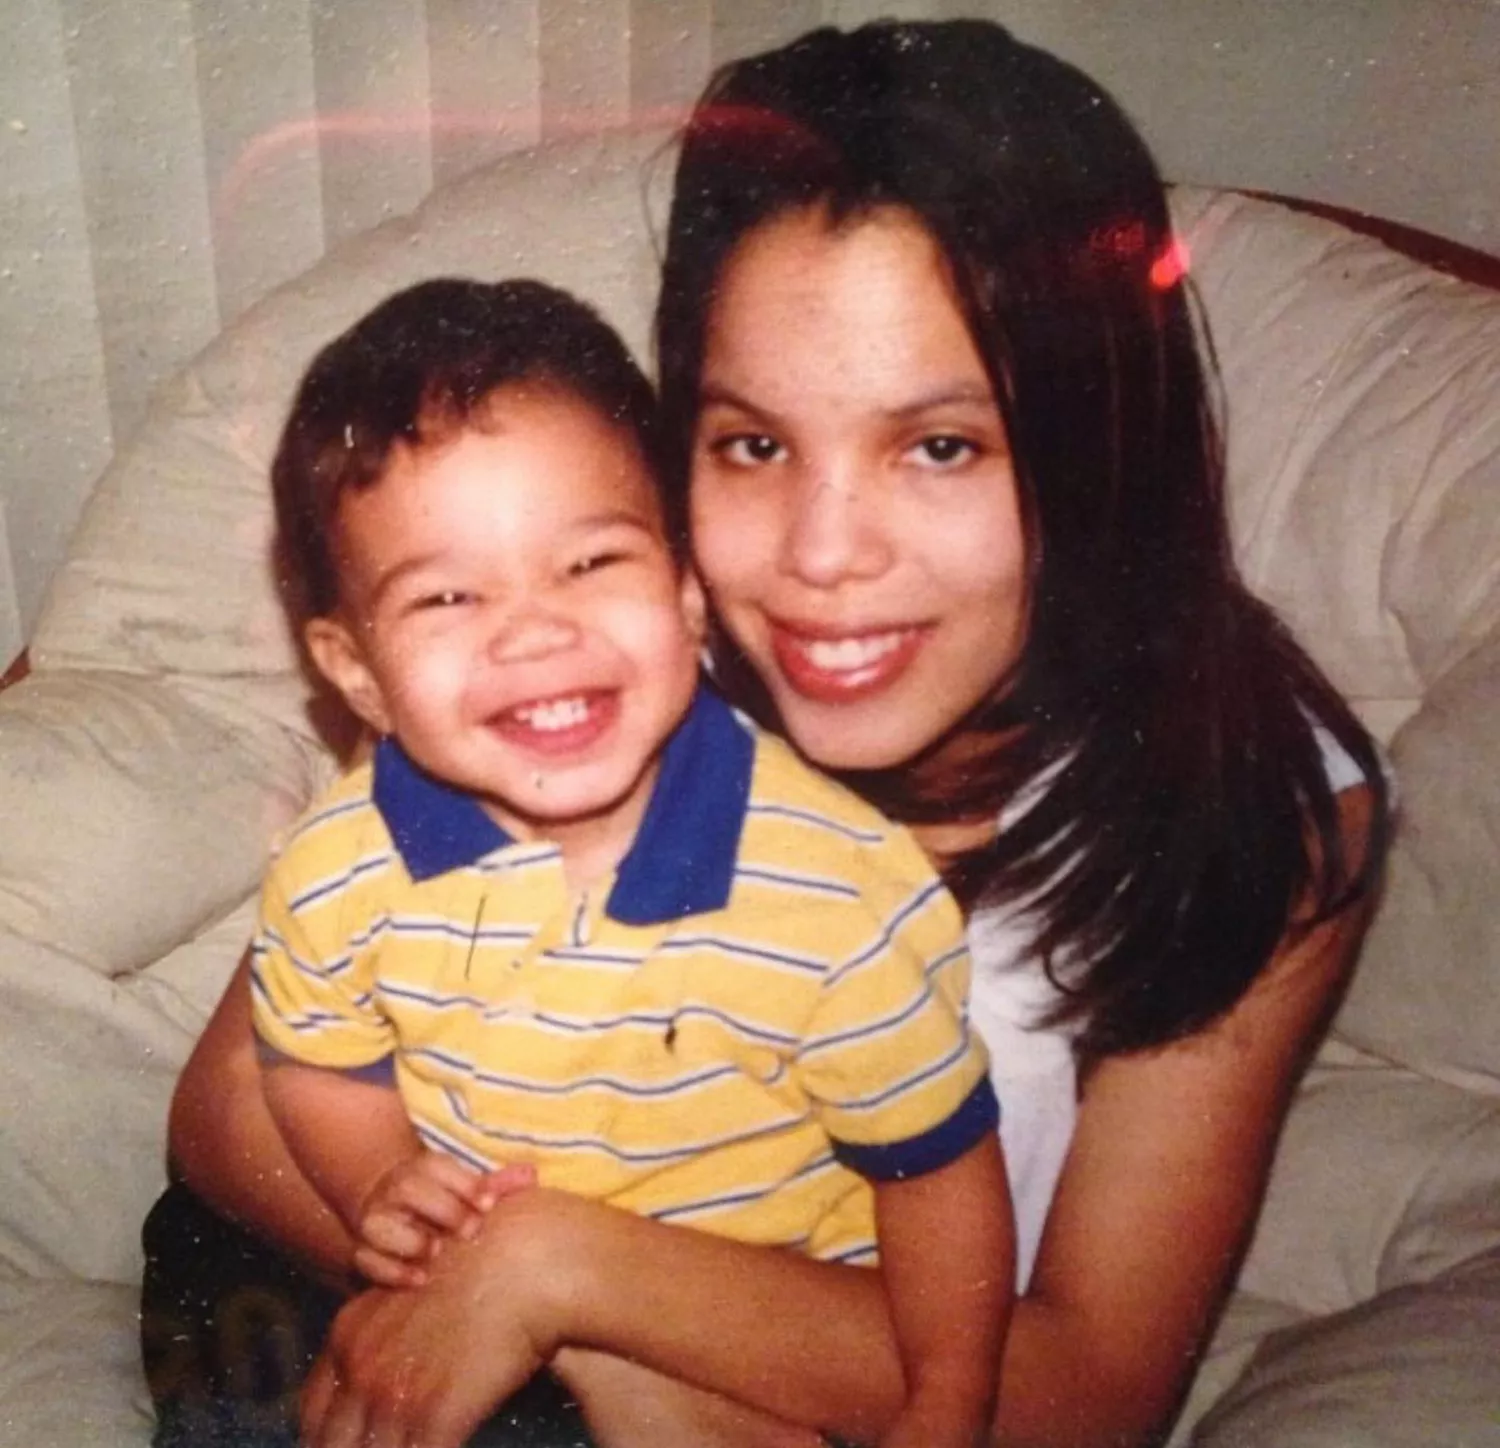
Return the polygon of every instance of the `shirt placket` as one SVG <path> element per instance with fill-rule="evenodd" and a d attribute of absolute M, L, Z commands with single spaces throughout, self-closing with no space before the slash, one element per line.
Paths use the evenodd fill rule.
<path fill-rule="evenodd" d="M 540 1006 L 537 988 L 540 960 L 556 933 L 558 918 L 567 916 L 567 898 L 560 861 L 549 867 L 530 867 L 523 876 L 512 878 L 503 870 L 488 869 L 479 875 L 465 975 L 468 988 L 484 1001 L 484 1014 L 492 1019 L 500 1017 L 530 1018 Z"/>

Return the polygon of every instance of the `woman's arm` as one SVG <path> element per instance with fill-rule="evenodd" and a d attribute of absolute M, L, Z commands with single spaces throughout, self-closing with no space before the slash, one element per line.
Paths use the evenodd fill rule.
<path fill-rule="evenodd" d="M 1123 1445 L 1146 1442 L 1178 1404 L 1249 1239 L 1292 1093 L 1342 994 L 1374 902 L 1366 899 L 1306 934 L 1292 929 L 1256 984 L 1229 1014 L 1207 1031 L 1170 1046 L 1101 1063 L 1084 1084 L 1076 1135 L 1050 1212 L 1028 1295 L 1017 1312 L 1003 1367 L 999 1442 L 1009 1445 Z M 1371 804 L 1369 790 L 1353 789 L 1338 798 L 1348 859 L 1359 860 L 1367 846 Z"/>
<path fill-rule="evenodd" d="M 189 1187 L 220 1212 L 271 1239 L 325 1274 L 341 1276 L 350 1269 L 354 1245 L 351 1235 L 299 1170 L 269 1113 L 252 1022 L 248 956 L 241 961 L 183 1071 L 174 1094 L 169 1121 L 169 1152 L 179 1174 Z"/>
<path fill-rule="evenodd" d="M 1028 1294 L 1016 1306 L 1004 1356 L 996 1442 L 1009 1448 L 1121 1448 L 1145 1441 L 1168 1418 L 1183 1392 L 1248 1239 L 1292 1092 L 1341 994 L 1374 902 L 1365 901 L 1309 932 L 1289 931 L 1281 949 L 1240 1003 L 1214 1027 L 1182 1042 L 1100 1064 L 1085 1083 L 1075 1138 L 1047 1224 Z M 900 1401 L 900 1367 L 888 1320 L 859 1276 L 788 1257 L 771 1263 L 726 1243 L 630 1223 L 589 1229 L 620 1237 L 605 1257 L 584 1251 L 585 1279 L 576 1291 L 577 1315 L 561 1331 L 792 1419 L 863 1437 L 876 1436 Z M 1367 844 L 1370 792 L 1354 788 L 1339 796 L 1348 859 L 1359 860 Z M 554 1249 L 566 1268 L 566 1243 Z"/>
<path fill-rule="evenodd" d="M 1017 1448 L 1118 1448 L 1147 1441 L 1179 1399 L 1248 1237 L 1292 1089 L 1342 989 L 1370 909 L 1368 902 L 1287 942 L 1240 1004 L 1213 1028 L 1184 1042 L 1104 1063 L 1087 1080 L 1075 1139 L 1048 1223 L 1029 1294 L 1016 1307 L 1003 1361 L 996 1444 Z M 482 1237 L 446 1265 L 455 1270 L 421 1294 L 450 1330 L 490 1312 L 522 1317 L 540 1357 L 569 1342 L 618 1355 L 788 1419 L 869 1440 L 886 1429 L 902 1405 L 902 1366 L 878 1281 L 873 1275 L 641 1220 L 594 1204 L 539 1191 L 510 1199 L 496 1207 Z M 389 1295 L 335 1335 L 334 1356 L 348 1393 L 380 1397 L 383 1385 L 361 1371 L 360 1362 L 403 1357 L 405 1305 Z M 1352 859 L 1363 850 L 1369 807 L 1368 793 L 1355 789 L 1340 799 Z M 503 1304 L 483 1283 L 509 1284 Z"/>
<path fill-rule="evenodd" d="M 1290 1094 L 1347 978 L 1371 905 L 1367 901 L 1306 934 L 1291 936 L 1246 998 L 1215 1027 L 1179 1044 L 1103 1063 L 1086 1082 L 1079 1122 L 1028 1294 L 1016 1307 L 1003 1361 L 997 1443 L 1008 1448 L 1120 1448 L 1145 1441 L 1177 1403 L 1247 1240 Z M 620 1356 L 795 1422 L 832 1429 L 855 1439 L 877 1438 L 902 1408 L 902 1365 L 876 1276 L 655 1223 L 554 1192 L 526 1192 L 498 1204 L 478 1241 L 454 1247 L 430 1286 L 415 1294 L 368 1294 L 339 1322 L 322 1379 L 395 1421 L 415 1422 L 411 1378 L 427 1371 L 421 1325 L 440 1322 L 444 1333 L 465 1332 L 495 1314 L 497 1332 L 521 1320 L 540 1357 L 570 1343 Z M 1364 849 L 1370 802 L 1366 790 L 1339 797 L 1351 859 Z M 235 1176 L 233 1154 L 212 1153 L 221 1183 Z M 400 1402 L 380 1364 L 403 1363 Z M 461 1396 L 482 1399 L 484 1384 L 470 1378 Z M 249 1035 L 248 1001 L 238 1030 Z"/>

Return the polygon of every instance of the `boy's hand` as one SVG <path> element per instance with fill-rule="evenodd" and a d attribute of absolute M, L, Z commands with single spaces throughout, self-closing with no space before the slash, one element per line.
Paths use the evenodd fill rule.
<path fill-rule="evenodd" d="M 355 1268 L 370 1282 L 384 1287 L 416 1287 L 427 1281 L 426 1267 L 448 1236 L 470 1241 L 477 1233 L 483 1217 L 502 1196 L 536 1185 L 536 1169 L 527 1165 L 509 1165 L 487 1173 L 478 1172 L 441 1153 L 426 1149 L 392 1167 L 376 1182 L 363 1203 L 357 1229 L 359 1240 L 353 1259 Z"/>

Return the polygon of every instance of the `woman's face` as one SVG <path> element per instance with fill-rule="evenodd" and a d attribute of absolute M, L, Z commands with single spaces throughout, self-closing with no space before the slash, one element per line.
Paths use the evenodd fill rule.
<path fill-rule="evenodd" d="M 941 737 L 995 686 L 1023 645 L 1026 611 L 1026 562 L 1015 480 L 1001 415 L 934 241 L 910 214 L 892 207 L 835 227 L 816 209 L 779 216 L 748 235 L 729 259 L 708 322 L 699 420 L 693 450 L 692 521 L 697 558 L 721 620 L 766 683 L 794 742 L 815 762 L 836 769 L 899 765 Z"/>

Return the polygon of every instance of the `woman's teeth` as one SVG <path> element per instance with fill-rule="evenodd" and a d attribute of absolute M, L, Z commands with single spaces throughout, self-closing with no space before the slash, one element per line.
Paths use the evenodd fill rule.
<path fill-rule="evenodd" d="M 589 716 L 588 702 L 582 697 L 563 699 L 556 699 L 534 704 L 524 705 L 512 711 L 513 717 L 526 726 L 539 732 L 556 732 L 582 724 Z"/>
<path fill-rule="evenodd" d="M 819 669 L 831 672 L 846 672 L 868 667 L 894 653 L 901 645 L 904 635 L 900 631 L 854 639 L 824 640 L 803 640 L 803 650 L 810 663 Z"/>

